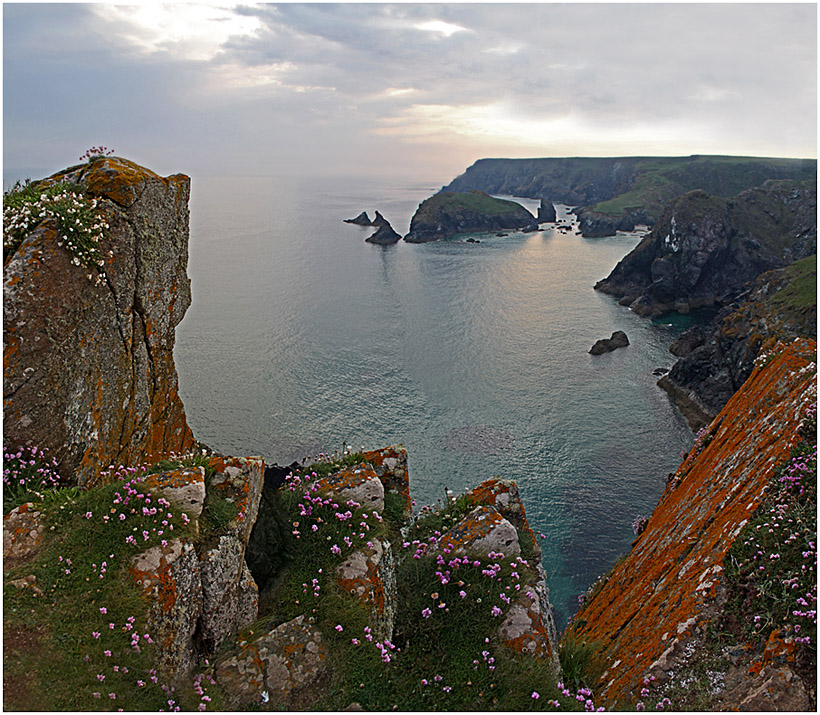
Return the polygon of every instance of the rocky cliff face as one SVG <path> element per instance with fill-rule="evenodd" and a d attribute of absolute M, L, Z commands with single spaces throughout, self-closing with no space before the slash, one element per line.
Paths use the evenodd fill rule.
<path fill-rule="evenodd" d="M 770 552 L 750 551 L 749 579 L 775 559 L 786 559 L 790 542 L 800 540 L 795 557 L 808 565 L 796 565 L 795 579 L 814 580 L 814 539 L 811 524 L 797 525 L 786 512 L 790 488 L 775 480 L 776 468 L 788 460 L 793 447 L 800 441 L 800 429 L 806 416 L 816 410 L 816 342 L 799 338 L 761 364 L 700 437 L 677 471 L 670 476 L 666 490 L 629 554 L 591 590 L 587 602 L 574 618 L 564 638 L 590 643 L 598 652 L 602 669 L 596 688 L 610 708 L 650 707 L 684 673 L 688 663 L 708 647 L 720 652 L 721 664 L 711 674 L 709 709 L 731 707 L 756 710 L 812 709 L 813 684 L 796 676 L 796 648 L 804 631 L 793 627 L 791 611 L 783 622 L 767 619 L 766 626 L 772 633 L 765 648 L 746 645 L 744 638 L 714 646 L 716 634 L 731 629 L 738 616 L 727 617 L 728 572 L 746 573 L 737 555 L 727 558 L 732 548 L 761 539 L 759 530 L 743 531 L 775 484 L 786 491 L 776 500 L 780 515 L 766 522 L 766 535 L 782 525 L 790 539 Z M 750 591 L 746 614 L 739 617 L 750 630 L 763 627 L 761 612 L 764 589 Z M 802 596 L 786 588 L 777 599 Z M 816 473 L 808 472 L 806 484 L 816 483 Z"/>
<path fill-rule="evenodd" d="M 816 304 L 816 256 L 810 256 L 786 267 L 762 274 L 744 301 L 738 306 L 733 305 L 723 310 L 709 326 L 696 326 L 680 336 L 669 349 L 680 358 L 669 373 L 658 382 L 671 395 L 695 431 L 711 421 L 752 372 L 756 358 L 779 342 L 789 342 L 797 337 L 816 338 L 817 309 Z"/>
<path fill-rule="evenodd" d="M 816 161 L 806 160 L 694 155 L 687 157 L 552 158 L 532 159 L 481 159 L 442 190 L 457 192 L 480 190 L 490 193 L 533 198 L 548 196 L 555 201 L 580 207 L 582 234 L 586 236 L 612 235 L 630 224 L 654 224 L 667 202 L 679 195 L 697 189 L 726 198 L 772 179 L 810 180 L 816 183 Z"/>
<path fill-rule="evenodd" d="M 189 449 L 194 442 L 178 393 L 173 354 L 175 330 L 191 301 L 187 264 L 189 178 L 181 174 L 165 178 L 122 158 L 109 157 L 72 167 L 39 183 L 44 187 L 64 180 L 78 185 L 79 192 L 98 201 L 98 210 L 108 225 L 101 244 L 103 264 L 89 268 L 74 263 L 70 252 L 56 244 L 62 239 L 57 224 L 51 219 L 36 225 L 4 262 L 4 438 L 7 445 L 27 444 L 47 447 L 60 464 L 62 475 L 81 484 L 93 482 L 107 465 L 139 463 Z"/>
<path fill-rule="evenodd" d="M 670 311 L 686 312 L 697 307 L 728 305 L 739 296 L 745 285 L 767 270 L 782 267 L 793 261 L 816 253 L 816 188 L 814 184 L 784 181 L 773 181 L 729 199 L 711 196 L 703 191 L 693 191 L 670 202 L 652 231 L 619 263 L 608 277 L 596 284 L 595 289 L 615 296 L 637 313 L 644 315 L 656 315 Z"/>
<path fill-rule="evenodd" d="M 410 229 L 404 240 L 413 243 L 433 241 L 451 237 L 460 233 L 492 231 L 521 228 L 527 230 L 537 230 L 537 220 L 522 206 L 514 202 L 494 198 L 479 190 L 467 193 L 440 193 L 424 201 L 418 208 L 411 220 Z"/>

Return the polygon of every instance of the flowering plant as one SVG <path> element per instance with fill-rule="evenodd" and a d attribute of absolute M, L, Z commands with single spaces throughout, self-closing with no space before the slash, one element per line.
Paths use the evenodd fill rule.
<path fill-rule="evenodd" d="M 3 484 L 3 494 L 4 514 L 8 512 L 26 501 L 32 496 L 40 496 L 39 491 L 47 489 L 52 489 L 60 485 L 60 476 L 57 470 L 58 465 L 56 459 L 48 457 L 46 448 L 42 449 L 31 447 L 21 447 L 16 450 L 4 447 Z"/>
<path fill-rule="evenodd" d="M 86 197 L 79 186 L 61 182 L 43 187 L 28 181 L 22 185 L 18 182 L 4 197 L 3 217 L 4 221 L 4 258 L 15 251 L 27 235 L 45 221 L 50 220 L 56 225 L 58 246 L 66 248 L 72 255 L 73 265 L 97 269 L 97 284 L 101 282 L 105 274 L 103 270 L 104 262 L 100 244 L 108 224 L 97 207 L 97 200 Z M 89 272 L 89 280 L 93 277 Z"/>
<path fill-rule="evenodd" d="M 97 147 L 90 147 L 84 154 L 80 156 L 80 161 L 91 161 L 95 159 L 113 154 L 114 150 L 103 146 Z"/>

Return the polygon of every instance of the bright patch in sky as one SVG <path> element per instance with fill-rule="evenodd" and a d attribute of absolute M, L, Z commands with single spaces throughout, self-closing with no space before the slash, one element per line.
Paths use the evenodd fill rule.
<path fill-rule="evenodd" d="M 133 5 L 93 4 L 90 8 L 104 19 L 126 26 L 120 35 L 128 42 L 145 52 L 173 51 L 176 56 L 191 60 L 210 60 L 219 52 L 223 43 L 233 36 L 252 35 L 263 26 L 258 18 L 235 14 L 234 9 L 238 3 L 226 4 L 173 3 Z"/>
<path fill-rule="evenodd" d="M 438 20 L 433 20 L 422 23 L 415 26 L 418 29 L 428 31 L 441 33 L 448 37 L 457 32 L 464 31 L 468 31 L 466 28 L 450 23 Z"/>

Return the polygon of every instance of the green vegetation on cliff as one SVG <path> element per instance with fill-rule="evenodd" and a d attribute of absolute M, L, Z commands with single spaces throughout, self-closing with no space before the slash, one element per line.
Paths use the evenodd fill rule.
<path fill-rule="evenodd" d="M 587 207 L 593 211 L 614 216 L 633 214 L 637 222 L 656 220 L 665 204 L 674 197 L 695 189 L 702 189 L 713 195 L 728 197 L 771 179 L 816 180 L 816 160 L 779 158 L 696 155 L 687 157 L 542 158 L 536 159 L 481 159 L 445 187 L 443 191 L 466 191 L 476 189 L 490 193 L 537 198 L 546 197 L 554 201 Z"/>

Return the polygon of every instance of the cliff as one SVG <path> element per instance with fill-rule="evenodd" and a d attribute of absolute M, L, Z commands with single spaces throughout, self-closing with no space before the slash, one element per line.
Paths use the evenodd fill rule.
<path fill-rule="evenodd" d="M 805 612 L 816 608 L 816 445 L 816 342 L 799 339 L 772 352 L 757 368 L 704 432 L 669 481 L 664 492 L 629 553 L 591 591 L 563 638 L 563 643 L 586 643 L 597 654 L 599 670 L 595 685 L 607 706 L 621 708 L 719 709 L 792 710 L 814 709 L 816 680 L 811 662 L 816 634 L 816 618 Z"/>
<path fill-rule="evenodd" d="M 583 236 L 613 235 L 616 230 L 630 230 L 628 226 L 638 224 L 652 225 L 658 218 L 667 202 L 677 196 L 698 188 L 716 196 L 728 197 L 772 179 L 816 180 L 816 160 L 694 155 L 688 157 L 551 158 L 529 159 L 481 159 L 441 190 L 459 192 L 472 190 L 537 199 L 546 196 L 557 202 L 582 207 L 578 212 Z"/>
<path fill-rule="evenodd" d="M 173 354 L 176 328 L 191 301 L 187 265 L 189 178 L 181 174 L 165 178 L 126 159 L 101 157 L 61 172 L 4 198 L 4 439 L 7 446 L 35 445 L 47 449 L 60 464 L 62 477 L 80 484 L 94 482 L 108 465 L 146 461 L 189 449 L 194 443 L 178 393 Z M 33 206 L 47 215 L 43 220 L 30 217 Z"/>
<path fill-rule="evenodd" d="M 652 230 L 613 270 L 609 276 L 596 284 L 596 289 L 619 298 L 620 302 L 641 315 L 657 315 L 670 311 L 687 312 L 698 307 L 727 305 L 738 298 L 747 283 L 754 281 L 764 271 L 782 267 L 793 261 L 816 253 L 816 185 L 808 182 L 772 181 L 728 199 L 710 195 L 703 191 L 693 191 L 670 202 Z"/>
<path fill-rule="evenodd" d="M 419 243 L 443 239 L 462 233 L 494 231 L 519 228 L 530 230 L 537 230 L 536 218 L 520 205 L 514 202 L 491 197 L 484 192 L 473 191 L 468 193 L 439 193 L 422 202 L 412 217 L 409 231 L 403 240 L 413 243 Z"/>
<path fill-rule="evenodd" d="M 794 262 L 787 267 L 763 273 L 742 303 L 725 308 L 709 326 L 695 326 L 680 336 L 669 349 L 680 358 L 658 384 L 671 395 L 695 432 L 711 421 L 752 372 L 756 359 L 779 342 L 789 342 L 797 337 L 817 338 L 816 259 L 814 255 Z"/>

